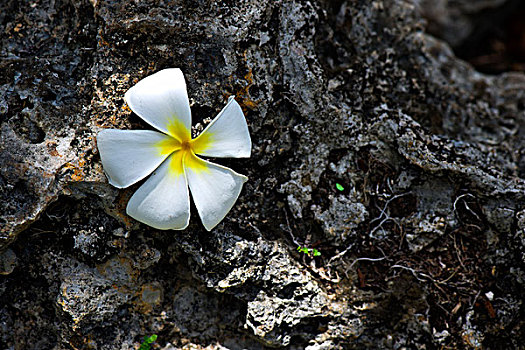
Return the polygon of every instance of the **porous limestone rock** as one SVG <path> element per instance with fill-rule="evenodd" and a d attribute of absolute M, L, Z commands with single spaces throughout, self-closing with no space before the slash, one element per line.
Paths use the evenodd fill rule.
<path fill-rule="evenodd" d="M 443 20 L 434 32 L 451 41 L 451 31 L 461 39 L 471 31 L 468 16 L 503 1 L 484 1 L 476 8 L 464 1 L 438 2 L 399 0 L 225 1 L 6 0 L 0 6 L 0 198 L 0 348 L 11 349 L 137 349 L 146 335 L 157 334 L 159 348 L 265 349 L 462 348 L 475 347 L 517 349 L 525 341 L 523 307 L 525 240 L 525 75 L 519 71 L 485 76 L 457 57 L 446 42 L 427 34 L 424 17 L 456 7 L 465 21 Z M 124 104 L 123 94 L 140 79 L 166 67 L 181 67 L 186 77 L 194 122 L 200 129 L 218 113 L 230 95 L 235 95 L 246 116 L 253 140 L 251 159 L 217 161 L 249 177 L 236 205 L 221 224 L 207 233 L 193 209 L 190 227 L 183 231 L 159 231 L 138 223 L 125 214 L 126 203 L 138 185 L 120 191 L 107 184 L 96 147 L 96 133 L 103 128 L 148 129 L 147 125 Z M 322 255 L 307 254 L 298 247 L 318 250 Z"/>

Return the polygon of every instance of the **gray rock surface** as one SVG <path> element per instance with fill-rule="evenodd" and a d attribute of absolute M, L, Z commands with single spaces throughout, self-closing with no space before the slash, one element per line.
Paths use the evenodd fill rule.
<path fill-rule="evenodd" d="M 525 75 L 519 71 L 485 76 L 455 56 L 447 43 L 425 32 L 425 19 L 447 2 L 373 1 L 257 1 L 223 2 L 186 0 L 125 2 L 114 0 L 7 0 L 0 4 L 1 41 L 0 56 L 0 349 L 137 349 L 145 335 L 158 334 L 156 349 L 245 349 L 284 348 L 297 349 L 456 348 L 519 349 L 524 342 L 525 227 Z M 216 115 L 230 95 L 235 95 L 245 112 L 253 140 L 252 159 L 217 161 L 250 177 L 238 201 L 224 221 L 211 232 L 205 231 L 194 209 L 190 226 L 184 231 L 158 231 L 126 217 L 125 205 L 137 186 L 119 191 L 106 182 L 96 147 L 96 133 L 103 128 L 146 129 L 150 127 L 128 109 L 123 100 L 124 92 L 140 79 L 166 67 L 180 67 L 185 73 L 195 123 L 198 129 Z M 457 2 L 460 14 L 481 12 L 499 1 L 486 1 L 477 8 Z M 443 33 L 471 29 L 446 17 L 440 24 Z M 321 255 L 300 253 L 297 247 L 316 249 Z"/>

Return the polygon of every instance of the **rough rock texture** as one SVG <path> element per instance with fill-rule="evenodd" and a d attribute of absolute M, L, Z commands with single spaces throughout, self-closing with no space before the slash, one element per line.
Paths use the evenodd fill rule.
<path fill-rule="evenodd" d="M 525 304 L 525 74 L 518 72 L 484 76 L 456 57 L 448 44 L 425 33 L 424 13 L 430 18 L 439 6 L 422 1 L 231 1 L 6 0 L 0 4 L 1 41 L 0 67 L 0 349 L 137 349 L 145 335 L 158 334 L 155 348 L 261 349 L 269 347 L 298 349 L 455 348 L 519 349 L 525 341 Z M 234 94 L 245 111 L 253 141 L 253 157 L 248 160 L 218 161 L 250 177 L 234 209 L 216 229 L 206 233 L 194 209 L 187 231 L 158 231 L 134 221 L 125 215 L 125 205 L 137 186 L 122 191 L 111 187 L 103 175 L 95 137 L 103 127 L 145 129 L 149 127 L 128 109 L 122 98 L 126 90 L 142 78 L 165 67 L 181 67 L 185 73 L 196 127 L 202 127 Z M 450 33 L 458 24 L 446 10 L 435 32 Z M 457 1 L 460 13 L 482 11 L 502 1 L 471 7 Z M 297 246 L 318 250 L 322 255 L 298 253 Z"/>

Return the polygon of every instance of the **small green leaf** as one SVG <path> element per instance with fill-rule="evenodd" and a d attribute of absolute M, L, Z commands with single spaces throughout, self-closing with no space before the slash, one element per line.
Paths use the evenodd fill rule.
<path fill-rule="evenodd" d="M 298 246 L 297 249 L 297 251 L 302 253 L 309 254 L 309 248 L 305 247 Z"/>
<path fill-rule="evenodd" d="M 336 183 L 336 189 L 340 191 L 344 191 L 344 188 L 340 183 Z"/>
<path fill-rule="evenodd" d="M 154 334 L 152 335 L 146 339 L 144 340 L 149 344 L 150 344 L 156 341 L 157 340 L 157 336 L 158 335 Z"/>
<path fill-rule="evenodd" d="M 158 335 L 154 334 L 150 336 L 145 336 L 143 339 L 143 341 L 139 348 L 139 350 L 150 350 L 151 348 L 150 344 L 151 344 L 157 340 L 157 336 Z"/>
<path fill-rule="evenodd" d="M 321 252 L 314 248 L 310 248 L 306 247 L 298 246 L 297 249 L 298 252 L 303 253 L 310 256 L 320 256 L 321 254 Z"/>

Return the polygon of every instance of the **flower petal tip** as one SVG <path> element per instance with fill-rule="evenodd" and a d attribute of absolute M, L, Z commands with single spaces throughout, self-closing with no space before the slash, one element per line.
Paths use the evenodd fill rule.
<path fill-rule="evenodd" d="M 164 230 L 173 229 L 183 229 L 188 226 L 190 217 L 190 207 L 188 186 L 185 175 L 175 176 L 171 175 L 170 162 L 174 155 L 171 155 L 169 159 L 163 163 L 133 195 L 129 201 L 126 210 L 127 214 L 137 220 L 155 228 Z"/>
<path fill-rule="evenodd" d="M 169 137 L 159 132 L 148 130 L 130 130 L 104 129 L 97 134 L 97 145 L 101 159 L 104 171 L 108 179 L 109 183 L 119 188 L 125 188 L 145 178 L 157 168 L 169 155 L 159 152 L 158 144 L 168 141 Z"/>
<path fill-rule="evenodd" d="M 200 143 L 200 140 L 207 141 L 205 145 L 201 145 L 196 153 L 203 156 L 225 158 L 225 157 L 242 158 L 250 157 L 252 145 L 251 138 L 245 116 L 241 108 L 234 98 L 230 97 L 227 104 L 199 136 L 195 141 Z"/>
<path fill-rule="evenodd" d="M 191 114 L 184 76 L 182 72 L 179 68 L 169 68 L 157 72 L 141 80 L 126 92 L 124 98 L 130 109 L 145 121 L 160 131 L 169 134 L 170 125 L 175 119 L 184 125 L 188 130 L 191 129 Z"/>

